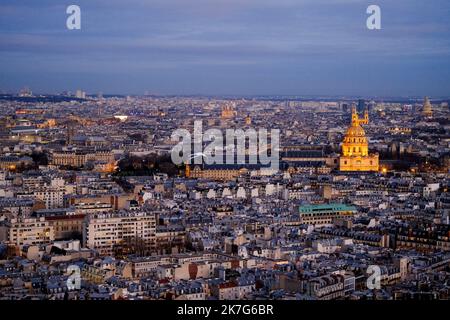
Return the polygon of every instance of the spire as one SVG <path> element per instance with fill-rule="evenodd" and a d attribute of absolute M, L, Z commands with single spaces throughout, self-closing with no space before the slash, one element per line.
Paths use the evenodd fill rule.
<path fill-rule="evenodd" d="M 359 125 L 359 118 L 356 110 L 356 106 L 354 104 L 352 107 L 352 113 L 351 117 L 352 121 L 352 125 L 355 126 Z"/>
<path fill-rule="evenodd" d="M 250 115 L 247 115 L 245 119 L 245 124 L 247 125 L 251 125 L 251 119 Z"/>

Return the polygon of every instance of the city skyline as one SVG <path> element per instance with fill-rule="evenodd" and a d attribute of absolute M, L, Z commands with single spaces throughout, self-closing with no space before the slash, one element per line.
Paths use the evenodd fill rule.
<path fill-rule="evenodd" d="M 82 19 L 81 30 L 67 30 L 65 26 L 67 3 L 56 4 L 50 1 L 16 3 L 12 1 L 4 1 L 0 6 L 2 17 L 0 24 L 0 66 L 3 71 L 0 77 L 0 89 L 7 92 L 18 91 L 25 85 L 40 93 L 54 93 L 79 88 L 94 93 L 141 94 L 145 92 L 160 95 L 329 95 L 380 96 L 446 96 L 450 90 L 450 29 L 447 22 L 450 4 L 440 0 L 431 4 L 420 1 L 377 1 L 382 13 L 382 30 L 370 30 L 366 29 L 366 9 L 370 2 L 365 0 L 305 1 L 213 1 L 195 0 L 187 4 L 182 1 L 130 1 L 125 4 L 118 1 L 97 1 L 93 3 L 81 0 L 75 3 L 80 6 Z"/>
<path fill-rule="evenodd" d="M 213 301 L 246 300 L 249 306 L 256 300 L 262 306 L 271 306 L 274 300 L 296 300 L 300 307 L 305 300 L 334 300 L 338 303 L 369 300 L 448 300 L 450 267 L 450 198 L 448 193 L 450 160 L 448 102 L 429 99 L 408 103 L 362 100 L 347 101 L 244 99 L 225 99 L 190 97 L 124 97 L 84 99 L 85 91 L 77 90 L 76 97 L 42 97 L 25 90 L 19 95 L 0 99 L 0 273 L 2 280 L 0 300 L 139 300 L 143 301 L 200 300 L 207 304 Z M 186 315 L 189 309 L 177 310 Z"/>
<path fill-rule="evenodd" d="M 421 302 L 450 301 L 450 23 L 450 2 L 446 0 L 322 0 L 89 0 L 63 1 L 3 0 L 0 4 L 0 200 L 0 304 L 9 304 L 15 312 L 19 303 L 33 302 L 33 313 L 50 314 L 66 316 L 65 301 L 118 305 L 126 318 L 139 306 L 181 318 L 250 317 L 285 318 L 309 306 L 316 314 L 326 307 L 336 314 L 361 316 L 370 307 L 385 315 L 390 311 L 376 301 L 409 301 L 420 309 Z M 39 301 L 48 308 L 41 313 L 36 307 Z M 59 305 L 64 311 L 52 310 Z"/>

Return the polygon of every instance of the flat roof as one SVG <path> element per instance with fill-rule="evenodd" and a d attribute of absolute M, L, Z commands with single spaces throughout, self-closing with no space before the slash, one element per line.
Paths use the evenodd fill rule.
<path fill-rule="evenodd" d="M 303 205 L 299 207 L 299 211 L 300 213 L 305 212 L 310 212 L 331 211 L 357 211 L 357 207 L 339 203 L 335 203 L 333 204 L 325 204 L 307 205 Z"/>

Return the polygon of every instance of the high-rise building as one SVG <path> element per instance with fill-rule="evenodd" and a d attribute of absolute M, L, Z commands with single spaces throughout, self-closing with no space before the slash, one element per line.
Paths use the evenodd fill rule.
<path fill-rule="evenodd" d="M 77 90 L 76 93 L 76 98 L 80 99 L 84 99 L 86 98 L 86 94 L 85 92 L 81 90 Z"/>
<path fill-rule="evenodd" d="M 366 104 L 364 99 L 359 99 L 358 101 L 357 108 L 357 112 L 360 113 L 364 112 L 364 111 L 366 108 Z"/>
<path fill-rule="evenodd" d="M 72 144 L 73 140 L 73 138 L 76 132 L 75 128 L 75 124 L 73 121 L 69 121 L 66 126 L 66 144 L 68 145 Z"/>
<path fill-rule="evenodd" d="M 376 107 L 376 102 L 373 100 L 371 100 L 367 105 L 367 109 L 369 113 L 373 112 L 373 111 Z"/>
<path fill-rule="evenodd" d="M 30 97 L 32 96 L 32 92 L 28 87 L 24 87 L 26 88 L 21 89 L 19 93 L 19 97 Z"/>

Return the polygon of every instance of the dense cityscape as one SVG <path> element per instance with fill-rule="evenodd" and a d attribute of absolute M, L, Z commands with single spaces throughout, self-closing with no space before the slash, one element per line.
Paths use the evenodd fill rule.
<path fill-rule="evenodd" d="M 26 88 L 17 93 L 0 95 L 0 300 L 7 300 L 319 300 L 448 300 L 450 287 L 450 196 L 449 190 L 450 131 L 448 98 L 418 97 L 404 98 L 265 96 L 124 96 L 65 92 L 58 95 L 40 95 Z M 180 128 L 192 133 L 198 121 L 206 129 L 278 129 L 280 133 L 279 168 L 275 170 L 259 163 L 212 164 L 190 158 L 180 165 L 172 162 L 171 153 L 177 142 L 171 135 Z"/>

